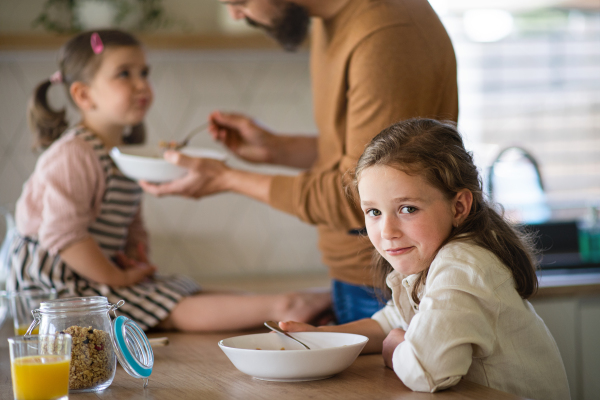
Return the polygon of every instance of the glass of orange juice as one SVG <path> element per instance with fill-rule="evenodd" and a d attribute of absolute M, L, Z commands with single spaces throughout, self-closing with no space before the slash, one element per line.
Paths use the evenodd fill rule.
<path fill-rule="evenodd" d="M 11 307 L 14 325 L 14 329 L 15 335 L 24 335 L 33 321 L 32 311 L 40 307 L 41 302 L 58 298 L 57 297 L 56 289 L 32 289 L 28 290 L 22 290 L 8 293 L 11 301 Z M 40 328 L 36 327 L 30 334 L 38 334 Z"/>
<path fill-rule="evenodd" d="M 15 400 L 64 400 L 68 399 L 72 337 L 67 334 L 58 334 L 56 335 L 37 335 L 13 337 L 8 339 L 10 352 L 11 371 L 14 397 Z"/>

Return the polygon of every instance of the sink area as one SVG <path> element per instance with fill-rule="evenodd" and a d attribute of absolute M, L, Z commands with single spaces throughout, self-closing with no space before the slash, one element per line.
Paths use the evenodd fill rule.
<path fill-rule="evenodd" d="M 576 221 L 559 221 L 555 222 L 548 222 L 537 224 L 525 224 L 526 230 L 537 233 L 536 247 L 541 251 L 540 267 L 544 274 L 585 273 L 600 272 L 600 263 L 596 262 L 587 262 L 582 259 L 579 252 L 579 235 Z"/>

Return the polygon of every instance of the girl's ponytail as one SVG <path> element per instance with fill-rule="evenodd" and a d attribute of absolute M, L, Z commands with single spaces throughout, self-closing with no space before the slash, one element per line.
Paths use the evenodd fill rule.
<path fill-rule="evenodd" d="M 28 105 L 28 112 L 27 112 L 29 128 L 36 135 L 34 147 L 44 149 L 50 146 L 67 129 L 68 125 L 66 118 L 66 109 L 56 111 L 51 108 L 48 103 L 47 94 L 49 88 L 52 84 L 51 80 L 47 79 L 38 85 L 35 89 Z"/>

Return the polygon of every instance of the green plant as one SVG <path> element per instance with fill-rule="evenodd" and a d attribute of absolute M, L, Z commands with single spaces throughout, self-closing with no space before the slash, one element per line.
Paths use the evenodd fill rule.
<path fill-rule="evenodd" d="M 162 4 L 162 0 L 47 0 L 44 4 L 41 12 L 32 23 L 33 28 L 40 27 L 48 31 L 59 33 L 75 33 L 84 30 L 82 24 L 77 15 L 77 9 L 84 1 L 97 1 L 114 7 L 115 15 L 111 25 L 114 27 L 122 27 L 122 24 L 133 14 L 139 15 L 137 22 L 128 28 L 135 31 L 145 31 L 162 28 L 167 26 L 171 23 L 166 17 Z"/>

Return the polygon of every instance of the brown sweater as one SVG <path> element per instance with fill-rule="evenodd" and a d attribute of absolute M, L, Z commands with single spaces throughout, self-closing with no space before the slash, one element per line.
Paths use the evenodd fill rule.
<path fill-rule="evenodd" d="M 273 207 L 296 216 L 306 222 L 317 225 L 323 261 L 330 269 L 330 276 L 345 282 L 372 286 L 373 282 L 369 268 L 373 248 L 368 238 L 350 234 L 350 230 L 364 228 L 364 217 L 357 203 L 345 196 L 344 187 L 349 181 L 347 171 L 352 169 L 367 143 L 384 128 L 398 121 L 414 117 L 425 117 L 457 121 L 458 114 L 458 100 L 455 57 L 451 42 L 443 26 L 427 0 L 351 0 L 336 16 L 328 20 L 314 19 L 311 46 L 311 73 L 315 119 L 318 129 L 318 159 L 311 169 L 295 177 L 275 176 L 271 187 L 270 203 Z"/>

